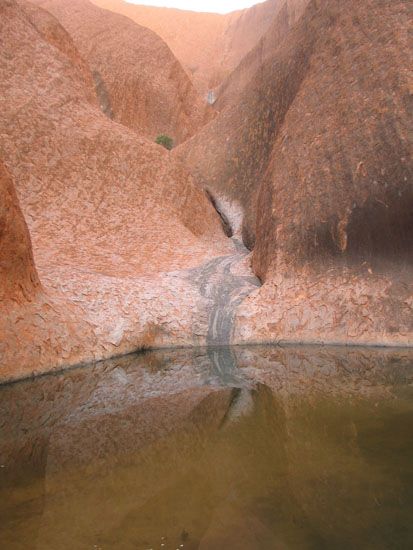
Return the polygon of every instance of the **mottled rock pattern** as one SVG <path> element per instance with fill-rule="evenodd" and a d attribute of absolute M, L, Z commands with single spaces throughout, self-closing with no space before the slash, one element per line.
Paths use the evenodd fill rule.
<path fill-rule="evenodd" d="M 400 345 L 412 345 L 413 326 L 413 254 L 411 126 L 411 50 L 407 39 L 412 13 L 409 2 L 312 0 L 300 17 L 289 0 L 280 11 L 265 39 L 267 54 L 260 58 L 260 45 L 250 54 L 248 67 L 258 67 L 251 80 L 235 73 L 226 90 L 237 80 L 243 86 L 239 101 L 225 106 L 217 118 L 171 154 L 130 129 L 109 119 L 99 108 L 92 73 L 67 32 L 51 14 L 28 3 L 4 0 L 0 2 L 0 161 L 0 180 L 4 198 L 0 207 L 1 379 L 12 379 L 148 347 L 284 341 Z M 210 351 L 209 358 L 219 371 L 222 362 L 234 364 L 231 353 Z M 210 200 L 189 174 L 182 160 L 210 195 Z M 252 254 L 236 244 L 241 233 Z M 260 289 L 251 269 L 251 259 L 255 273 L 264 284 Z M 236 234 L 232 242 L 223 232 L 224 219 L 227 233 Z M 285 25 L 284 13 L 293 15 Z"/>
<path fill-rule="evenodd" d="M 169 153 L 123 126 L 109 120 L 91 98 L 90 81 L 79 69 L 80 57 L 73 63 L 74 45 L 69 57 L 66 47 L 55 47 L 71 40 L 66 31 L 55 21 L 53 40 L 38 31 L 39 20 L 51 21 L 49 13 L 22 2 L 4 1 L 0 3 L 0 34 L 2 41 L 0 52 L 0 154 L 13 177 L 22 210 L 31 234 L 35 262 L 44 290 L 39 299 L 13 311 L 1 309 L 14 331 L 13 339 L 2 336 L 2 378 L 16 377 L 74 363 L 131 351 L 143 346 L 205 343 L 206 331 L 193 334 L 201 310 L 207 317 L 208 304 L 188 277 L 187 271 L 215 257 L 231 253 L 234 248 L 223 233 L 219 217 L 205 194 L 197 188 L 183 166 L 171 159 Z"/>
<path fill-rule="evenodd" d="M 0 194 L 1 198 L 0 209 L 0 302 L 4 303 L 7 300 L 14 300 L 18 302 L 29 300 L 40 290 L 40 282 L 34 264 L 29 232 L 19 205 L 17 196 L 10 176 L 4 165 L 0 162 Z"/>
<path fill-rule="evenodd" d="M 93 74 L 102 110 L 110 117 L 152 140 L 162 133 L 172 137 L 175 143 L 179 143 L 191 136 L 206 122 L 213 117 L 213 111 L 206 102 L 199 96 L 189 78 L 167 45 L 152 31 L 135 23 L 131 19 L 96 6 L 87 0 L 76 0 L 69 2 L 62 0 L 35 0 L 36 4 L 40 5 L 52 13 L 69 33 L 80 53 L 89 64 Z"/>
<path fill-rule="evenodd" d="M 133 4 L 119 0 L 93 0 L 94 4 L 127 16 L 142 25 L 151 29 L 163 38 L 192 79 L 198 90 L 205 96 L 208 90 L 216 88 L 236 67 L 241 60 L 255 45 L 268 28 L 280 0 L 269 0 L 246 10 L 241 10 L 227 14 L 203 13 Z"/>
<path fill-rule="evenodd" d="M 75 361 L 92 357 L 93 353 L 80 349 L 88 342 L 90 351 L 95 343 L 92 333 L 82 317 L 82 311 L 73 304 L 65 302 L 62 298 L 47 291 L 42 287 L 34 263 L 31 243 L 29 234 L 10 175 L 2 163 L 0 163 L 0 313 L 0 380 L 6 380 L 27 375 L 29 366 L 31 374 L 41 369 L 44 358 L 49 367 L 58 366 L 68 360 Z"/>
<path fill-rule="evenodd" d="M 412 49 L 408 41 L 408 30 L 412 20 L 411 4 L 405 1 L 387 3 L 377 0 L 363 2 L 311 1 L 298 21 L 290 30 L 282 19 L 276 19 L 265 40 L 267 51 L 272 41 L 272 54 L 267 52 L 261 64 L 260 44 L 254 51 L 257 72 L 245 86 L 238 103 L 225 108 L 215 121 L 176 151 L 202 185 L 241 204 L 245 211 L 243 233 L 246 244 L 254 248 L 253 269 L 265 285 L 251 296 L 239 307 L 235 342 L 284 340 L 350 343 L 412 344 L 413 172 L 411 130 L 411 81 Z M 280 41 L 280 23 L 284 39 Z"/>

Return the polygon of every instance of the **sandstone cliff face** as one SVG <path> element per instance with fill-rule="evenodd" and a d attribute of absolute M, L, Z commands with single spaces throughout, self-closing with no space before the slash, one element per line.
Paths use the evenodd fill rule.
<path fill-rule="evenodd" d="M 291 31 L 279 18 L 273 22 L 282 28 L 273 26 L 264 40 L 268 49 L 272 39 L 272 54 L 266 53 L 261 65 L 259 44 L 251 56 L 258 69 L 243 91 L 238 104 L 228 107 L 197 136 L 176 152 L 184 158 L 202 184 L 215 192 L 240 203 L 245 208 L 244 239 L 254 249 L 253 268 L 265 285 L 240 306 L 236 340 L 294 340 L 372 343 L 411 343 L 413 313 L 412 278 L 412 172 L 411 143 L 408 136 L 411 129 L 411 52 L 407 37 L 413 14 L 408 1 L 387 3 L 377 0 L 363 2 L 311 1 Z"/>
<path fill-rule="evenodd" d="M 122 354 L 144 347 L 287 341 L 357 344 L 411 345 L 413 334 L 413 251 L 411 127 L 411 52 L 407 39 L 413 13 L 407 0 L 388 3 L 378 0 L 355 1 L 311 0 L 305 9 L 302 1 L 285 0 L 266 35 L 222 89 L 223 99 L 237 81 L 242 91 L 237 100 L 223 102 L 222 112 L 196 135 L 170 153 L 124 125 L 112 121 L 100 111 L 91 73 L 70 36 L 49 12 L 22 1 L 0 0 L 0 157 L 6 168 L 0 168 L 3 201 L 0 206 L 0 329 L 1 379 L 9 379 L 84 361 Z M 201 187 L 208 188 L 217 207 L 230 222 L 236 235 L 232 242 L 225 237 L 219 217 Z M 263 285 L 252 275 L 250 257 L 237 238 L 241 236 L 253 251 L 252 264 Z M 218 367 L 232 358 L 222 349 L 212 356 Z M 33 255 L 24 219 L 30 231 Z"/>
<path fill-rule="evenodd" d="M 82 311 L 73 303 L 68 303 L 61 297 L 45 291 L 41 284 L 35 267 L 29 234 L 10 175 L 4 165 L 0 162 L 0 354 L 0 380 L 6 380 L 26 374 L 29 360 L 31 374 L 41 370 L 43 358 L 47 357 L 47 365 L 51 367 L 70 358 L 75 361 L 84 356 L 84 346 L 82 354 L 78 353 L 87 341 L 91 347 L 95 343 L 92 332 L 82 318 Z"/>
<path fill-rule="evenodd" d="M 40 288 L 40 282 L 34 264 L 29 233 L 20 208 L 10 175 L 2 163 L 0 163 L 0 195 L 2 199 L 0 205 L 0 302 L 3 303 L 7 300 L 23 301 L 31 299 Z"/>
<path fill-rule="evenodd" d="M 166 44 L 152 31 L 133 22 L 128 18 L 99 8 L 87 0 L 76 0 L 69 2 L 62 0 L 35 0 L 35 2 L 51 12 L 71 35 L 79 51 L 90 66 L 101 106 L 104 112 L 111 118 L 137 131 L 152 141 L 160 134 L 170 135 L 177 144 L 193 135 L 204 123 L 212 118 L 214 114 L 206 102 L 199 97 L 189 78 Z"/>
<path fill-rule="evenodd" d="M 94 4 L 127 16 L 142 25 L 151 29 L 163 38 L 189 74 L 198 90 L 205 96 L 209 90 L 216 88 L 231 72 L 241 60 L 255 45 L 268 28 L 270 24 L 279 0 L 270 0 L 252 7 L 251 9 L 238 11 L 224 15 L 145 6 L 128 3 L 121 0 L 93 0 Z"/>
<path fill-rule="evenodd" d="M 187 143 L 175 151 L 175 155 L 184 160 L 199 183 L 217 195 L 228 198 L 236 205 L 241 205 L 244 211 L 243 228 L 244 241 L 252 250 L 255 236 L 256 204 L 258 193 L 271 153 L 275 136 L 279 129 L 286 111 L 289 106 L 288 97 L 295 92 L 301 83 L 305 68 L 300 72 L 301 58 L 306 59 L 310 55 L 308 42 L 281 47 L 291 27 L 302 12 L 308 0 L 286 0 L 277 6 L 277 14 L 265 36 L 244 59 L 221 87 L 217 102 L 222 110 L 219 116 L 202 130 Z M 296 70 L 296 78 L 289 76 L 294 59 L 298 59 Z"/>
<path fill-rule="evenodd" d="M 205 194 L 197 188 L 184 168 L 170 158 L 169 153 L 123 126 L 109 120 L 90 99 L 90 91 L 83 75 L 61 44 L 71 39 L 57 22 L 52 42 L 38 30 L 39 19 L 50 20 L 50 14 L 36 8 L 36 25 L 33 24 L 33 7 L 23 2 L 1 1 L 0 6 L 0 93 L 2 109 L 0 115 L 0 154 L 14 179 L 23 213 L 31 234 L 35 261 L 44 290 L 42 301 L 16 313 L 5 312 L 10 324 L 23 317 L 26 328 L 16 335 L 26 344 L 20 348 L 3 339 L 2 374 L 21 375 L 79 361 L 112 355 L 153 343 L 168 345 L 202 340 L 206 335 L 202 330 L 194 337 L 195 302 L 202 309 L 206 302 L 191 281 L 189 270 L 218 255 L 232 251 L 222 230 L 219 218 Z M 67 344 L 61 348 L 51 336 L 54 326 L 66 334 Z M 33 321 L 39 306 L 42 310 L 38 321 Z"/>
<path fill-rule="evenodd" d="M 247 50 L 237 66 L 222 83 L 216 91 L 217 99 L 215 106 L 217 110 L 221 111 L 230 106 L 239 104 L 245 87 L 254 79 L 260 76 L 260 71 L 264 70 L 264 66 L 273 56 L 275 47 L 280 45 L 293 25 L 298 21 L 310 0 L 275 0 L 255 6 L 246 11 L 244 17 L 246 21 L 243 26 L 250 30 L 256 28 L 249 22 L 254 19 L 252 15 L 254 9 L 261 8 L 260 15 L 265 17 L 266 25 L 263 27 L 267 29 L 260 39 L 252 49 Z M 238 41 L 242 40 L 243 32 L 237 32 L 236 36 Z M 263 24 L 258 17 L 257 28 L 262 28 Z"/>
<path fill-rule="evenodd" d="M 40 5 L 55 15 L 72 37 L 79 51 L 89 64 L 92 72 L 101 107 L 108 116 L 152 140 L 161 134 L 170 135 L 177 144 L 193 135 L 204 123 L 212 118 L 213 114 L 206 102 L 199 97 L 189 78 L 166 44 L 152 31 L 134 23 L 130 19 L 106 10 L 100 9 L 87 0 L 76 0 L 72 2 L 61 0 L 35 0 Z"/>

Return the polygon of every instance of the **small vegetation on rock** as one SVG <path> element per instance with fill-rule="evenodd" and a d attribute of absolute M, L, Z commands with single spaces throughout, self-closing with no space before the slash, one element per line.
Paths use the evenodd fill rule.
<path fill-rule="evenodd" d="M 157 144 L 161 145 L 167 149 L 170 150 L 173 148 L 173 139 L 166 135 L 162 134 L 158 136 L 155 141 Z"/>

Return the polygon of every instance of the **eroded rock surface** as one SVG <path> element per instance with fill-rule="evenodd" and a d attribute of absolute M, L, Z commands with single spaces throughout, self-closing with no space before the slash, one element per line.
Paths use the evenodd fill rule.
<path fill-rule="evenodd" d="M 142 25 L 151 29 L 163 38 L 187 72 L 202 95 L 206 98 L 208 90 L 214 89 L 231 73 L 246 54 L 253 48 L 269 26 L 272 18 L 277 9 L 278 0 L 271 0 L 258 4 L 247 10 L 241 10 L 227 14 L 204 13 L 168 8 L 160 8 L 129 3 L 121 0 L 93 0 L 94 4 L 127 16 Z"/>
<path fill-rule="evenodd" d="M 95 342 L 92 333 L 82 317 L 82 311 L 72 303 L 68 303 L 59 296 L 47 291 L 42 287 L 34 262 L 29 232 L 21 211 L 11 177 L 4 165 L 0 162 L 0 304 L 1 308 L 0 323 L 0 377 L 2 381 L 26 375 L 29 363 L 31 373 L 39 372 L 46 356 L 46 364 L 50 367 L 60 364 L 69 359 L 74 362 L 88 356 L 81 344 L 89 343 L 89 356 Z"/>
<path fill-rule="evenodd" d="M 69 2 L 62 0 L 35 0 L 36 4 L 40 5 L 52 13 L 69 33 L 82 56 L 90 65 L 102 110 L 110 117 L 152 140 L 163 133 L 172 137 L 175 143 L 179 143 L 191 136 L 206 122 L 213 117 L 213 112 L 207 103 L 198 95 L 189 78 L 166 44 L 152 31 L 135 23 L 131 19 L 96 6 L 87 0 L 76 0 Z"/>
<path fill-rule="evenodd" d="M 222 112 L 201 131 L 169 154 L 137 131 L 111 120 L 113 91 L 88 54 L 82 56 L 76 47 L 77 41 L 86 47 L 91 12 L 108 37 L 108 58 L 119 42 L 110 40 L 109 20 L 116 17 L 80 0 L 73 4 L 73 22 L 69 5 L 55 0 L 46 2 L 71 28 L 74 39 L 48 11 L 22 1 L 0 1 L 0 154 L 4 200 L 1 206 L 1 379 L 6 380 L 154 346 L 211 345 L 209 359 L 216 365 L 234 362 L 232 356 L 218 347 L 231 343 L 279 341 L 411 345 L 413 328 L 412 193 L 410 52 L 407 33 L 412 15 L 409 2 L 314 0 L 279 3 L 267 33 L 221 88 Z M 103 49 L 93 31 L 91 37 L 103 67 Z M 239 96 L 230 92 L 236 84 Z"/>
<path fill-rule="evenodd" d="M 264 39 L 248 57 L 248 71 L 241 64 L 232 77 L 232 81 L 245 84 L 238 102 L 228 105 L 217 118 L 177 151 L 201 184 L 244 208 L 243 236 L 247 246 L 254 247 L 253 264 L 255 272 L 265 285 L 240 305 L 236 341 L 273 341 L 279 339 L 301 341 L 411 344 L 413 325 L 412 267 L 413 249 L 411 132 L 411 48 L 408 43 L 408 29 L 412 20 L 411 3 L 403 1 L 386 4 L 377 0 L 360 3 L 327 0 L 310 2 L 295 25 L 289 26 L 287 17 L 293 3 L 287 1 Z M 246 84 L 245 75 L 254 65 L 258 69 Z M 261 59 L 263 43 L 266 54 Z"/>
<path fill-rule="evenodd" d="M 30 308 L 19 311 L 26 329 L 16 330 L 15 340 L 3 340 L 2 373 L 3 378 L 16 377 L 98 357 L 106 357 L 150 345 L 180 345 L 206 341 L 206 330 L 196 334 L 200 316 L 208 317 L 209 304 L 188 276 L 188 271 L 215 257 L 233 253 L 233 245 L 224 234 L 219 217 L 204 192 L 197 188 L 183 166 L 171 159 L 169 153 L 123 126 L 109 120 L 100 110 L 89 86 L 91 78 L 79 71 L 80 55 L 73 63 L 73 42 L 68 56 L 66 47 L 56 47 L 71 41 L 70 37 L 49 13 L 22 2 L 1 2 L 0 32 L 2 39 L 0 59 L 2 109 L 0 114 L 1 154 L 14 180 L 22 209 L 31 234 L 35 262 L 46 296 L 54 296 L 81 328 L 82 338 L 71 338 L 62 309 L 44 306 L 40 323 L 43 330 L 38 333 Z M 52 327 L 60 327 L 68 339 L 64 350 L 51 338 Z M 54 20 L 53 41 L 38 30 L 39 23 Z M 17 320 L 9 312 L 5 312 L 12 324 Z"/>
<path fill-rule="evenodd" d="M 34 264 L 29 233 L 26 225 L 10 175 L 2 163 L 0 163 L 0 194 L 2 198 L 0 206 L 0 301 L 13 300 L 19 301 L 24 300 L 30 300 L 40 288 L 40 282 Z"/>

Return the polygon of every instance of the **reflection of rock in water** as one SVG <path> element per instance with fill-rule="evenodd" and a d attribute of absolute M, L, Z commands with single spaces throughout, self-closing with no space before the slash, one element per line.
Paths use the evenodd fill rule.
<path fill-rule="evenodd" d="M 238 421 L 244 417 L 253 413 L 256 399 L 254 399 L 257 393 L 257 389 L 252 389 L 243 387 L 245 388 L 233 388 L 230 403 L 221 427 L 225 427 L 230 423 Z"/>
<path fill-rule="evenodd" d="M 90 367 L 0 388 L 0 464 L 6 464 L 11 487 L 0 480 L 1 513 L 0 540 L 16 540 L 16 546 L 2 546 L 9 549 L 28 547 L 68 549 L 98 546 L 105 548 L 158 548 L 161 535 L 177 549 L 183 529 L 188 535 L 184 548 L 244 548 L 249 549 L 326 547 L 366 548 L 372 540 L 378 548 L 390 548 L 390 533 L 394 538 L 394 547 L 407 548 L 412 536 L 410 517 L 413 505 L 411 493 L 413 452 L 411 442 L 413 415 L 410 383 L 412 379 L 412 350 L 349 350 L 325 348 L 237 348 L 232 356 L 232 371 L 227 387 L 206 350 L 168 350 L 121 358 Z M 233 387 L 233 375 L 249 384 Z M 10 503 L 20 495 L 19 511 Z M 17 479 L 21 482 L 18 492 L 12 493 Z M 10 520 L 18 511 L 20 523 Z"/>

